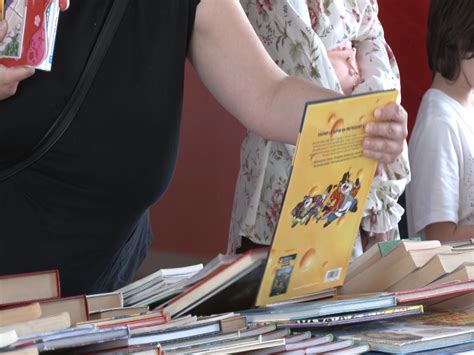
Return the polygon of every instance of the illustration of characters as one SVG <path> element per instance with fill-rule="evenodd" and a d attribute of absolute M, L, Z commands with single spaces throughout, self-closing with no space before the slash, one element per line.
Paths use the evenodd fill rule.
<path fill-rule="evenodd" d="M 304 196 L 304 200 L 300 202 L 291 210 L 292 220 L 292 228 L 298 224 L 303 225 L 307 225 L 311 219 L 311 217 L 314 217 L 316 222 L 319 214 L 319 209 L 323 206 L 326 199 L 332 189 L 333 185 L 329 185 L 323 194 L 319 194 L 312 196 L 308 195 Z"/>
<path fill-rule="evenodd" d="M 327 220 L 323 226 L 326 227 L 337 219 L 342 217 L 348 212 L 356 212 L 358 201 L 355 197 L 360 189 L 360 182 L 358 178 L 353 182 L 350 177 L 350 173 L 348 170 L 343 176 L 338 185 L 337 189 L 332 192 L 328 204 L 323 207 L 322 210 L 325 214 L 319 220 Z"/>

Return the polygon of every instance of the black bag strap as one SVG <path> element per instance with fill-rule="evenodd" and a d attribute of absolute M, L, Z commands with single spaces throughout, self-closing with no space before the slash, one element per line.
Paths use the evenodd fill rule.
<path fill-rule="evenodd" d="M 71 96 L 59 116 L 30 154 L 22 160 L 15 163 L 0 172 L 0 182 L 5 180 L 13 176 L 31 165 L 38 160 L 51 149 L 66 131 L 77 114 L 90 88 L 106 54 L 114 36 L 126 10 L 129 0 L 114 0 L 109 13 L 100 32 L 96 42 L 87 61 L 86 65 L 77 84 Z"/>

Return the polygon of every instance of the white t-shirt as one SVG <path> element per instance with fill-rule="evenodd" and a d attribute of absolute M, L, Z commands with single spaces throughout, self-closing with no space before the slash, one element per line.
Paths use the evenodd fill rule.
<path fill-rule="evenodd" d="M 474 114 L 465 109 L 461 104 L 438 89 L 429 89 L 424 96 L 417 116 L 416 123 L 409 144 L 409 155 L 412 172 L 412 179 L 407 188 L 407 212 L 409 235 L 424 235 L 424 228 L 428 225 L 439 222 L 453 222 L 459 225 L 474 225 Z"/>

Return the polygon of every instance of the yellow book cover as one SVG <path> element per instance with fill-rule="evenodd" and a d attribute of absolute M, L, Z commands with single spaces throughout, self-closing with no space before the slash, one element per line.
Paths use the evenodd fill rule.
<path fill-rule="evenodd" d="M 4 0 L 0 0 L 0 20 L 1 22 L 4 18 Z"/>
<path fill-rule="evenodd" d="M 376 108 L 396 101 L 397 90 L 391 90 L 307 103 L 295 153 L 289 184 L 282 207 L 281 212 L 257 298 L 256 305 L 260 306 L 317 292 L 325 289 L 342 285 L 345 276 L 364 208 L 376 170 L 377 162 L 363 156 L 363 147 L 362 142 L 365 135 L 365 125 L 374 119 L 373 113 Z"/>

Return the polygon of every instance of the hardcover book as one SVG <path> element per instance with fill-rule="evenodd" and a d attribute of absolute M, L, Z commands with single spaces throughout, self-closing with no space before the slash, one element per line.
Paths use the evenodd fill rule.
<path fill-rule="evenodd" d="M 451 253 L 451 246 L 447 245 L 443 245 L 439 247 L 423 249 L 407 250 L 402 243 L 390 253 L 376 262 L 361 273 L 355 275 L 345 282 L 343 286 L 337 290 L 339 294 L 351 294 L 377 292 L 383 292 L 396 283 L 417 269 L 423 266 L 433 257 L 439 253 Z"/>
<path fill-rule="evenodd" d="M 99 312 L 100 311 L 115 308 L 123 308 L 124 306 L 123 294 L 120 292 L 112 292 L 108 293 L 104 293 L 91 295 L 86 296 L 89 313 Z"/>
<path fill-rule="evenodd" d="M 455 270 L 465 262 L 468 262 L 474 260 L 474 250 L 468 250 L 470 251 L 458 252 L 454 252 L 447 254 L 438 254 L 434 256 L 422 267 L 414 271 L 398 282 L 387 289 L 387 291 L 404 291 L 424 287 L 435 281 L 435 280 L 448 274 Z"/>
<path fill-rule="evenodd" d="M 260 306 L 342 285 L 345 276 L 364 208 L 376 170 L 377 162 L 363 156 L 363 140 L 365 136 L 365 125 L 374 120 L 373 112 L 378 107 L 395 102 L 397 95 L 395 90 L 386 91 L 307 103 L 296 149 L 288 187 L 284 200 L 256 303 Z"/>
<path fill-rule="evenodd" d="M 458 280 L 474 280 L 474 261 L 472 262 L 466 262 L 462 264 L 456 269 L 447 275 L 444 276 L 429 284 L 432 286 L 441 284 Z"/>
<path fill-rule="evenodd" d="M 88 312 L 87 301 L 85 296 L 73 296 L 71 297 L 61 298 L 57 299 L 42 301 L 40 302 L 41 312 L 41 317 L 47 317 L 54 316 L 61 313 L 66 312 L 69 314 L 70 320 L 72 325 L 73 325 L 79 322 L 83 322 L 88 320 Z"/>
<path fill-rule="evenodd" d="M 370 267 L 381 260 L 382 258 L 386 257 L 390 254 L 390 258 L 399 259 L 408 251 L 441 247 L 441 243 L 437 240 L 429 241 L 401 240 L 392 240 L 390 241 L 385 241 L 375 244 L 361 255 L 351 261 L 346 274 L 345 282 L 347 282 L 351 279 L 361 274 Z"/>
<path fill-rule="evenodd" d="M 437 303 L 453 298 L 465 295 L 472 296 L 474 293 L 474 280 L 462 280 L 458 281 L 455 281 L 443 283 L 442 284 L 430 285 L 422 288 L 391 293 L 397 298 L 397 304 L 410 304 L 414 303 L 418 304 L 422 303 L 426 305 Z"/>
<path fill-rule="evenodd" d="M 183 292 L 157 308 L 161 310 L 163 314 L 169 315 L 171 317 L 178 317 L 188 312 L 246 276 L 256 269 L 265 262 L 268 252 L 268 248 L 260 248 L 250 250 L 243 254 L 239 255 L 230 263 L 216 270 Z"/>
<path fill-rule="evenodd" d="M 26 302 L 43 300 L 57 298 L 61 297 L 59 275 L 58 269 L 38 272 L 17 274 L 0 276 L 0 307 L 18 305 Z"/>

